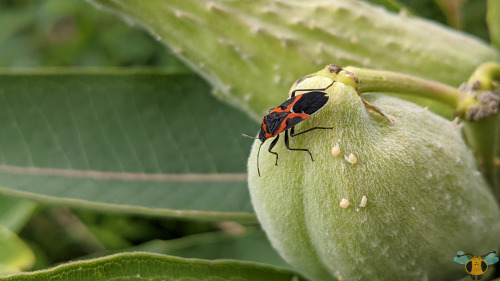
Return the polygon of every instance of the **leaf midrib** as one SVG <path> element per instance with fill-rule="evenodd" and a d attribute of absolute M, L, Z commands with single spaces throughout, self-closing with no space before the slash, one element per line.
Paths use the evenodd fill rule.
<path fill-rule="evenodd" d="M 86 179 L 109 180 L 138 181 L 172 182 L 177 181 L 181 182 L 188 181 L 208 181 L 212 182 L 227 181 L 232 181 L 243 182 L 247 180 L 247 174 L 243 173 L 227 173 L 205 174 L 177 174 L 155 173 L 141 173 L 119 172 L 106 172 L 91 170 L 60 169 L 54 168 L 27 167 L 7 165 L 0 165 L 0 172 L 28 175 L 55 176 L 59 176 L 69 178 L 81 178 Z"/>

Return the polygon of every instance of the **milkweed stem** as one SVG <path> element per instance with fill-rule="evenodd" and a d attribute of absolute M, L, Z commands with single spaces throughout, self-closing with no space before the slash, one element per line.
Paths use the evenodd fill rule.
<path fill-rule="evenodd" d="M 386 92 L 408 94 L 432 99 L 443 103 L 455 109 L 455 114 L 461 116 L 465 114 L 467 108 L 472 105 L 477 104 L 477 102 L 474 98 L 454 87 L 442 83 L 404 74 L 394 72 L 368 69 L 352 67 L 346 67 L 345 70 L 352 72 L 359 78 L 359 90 L 361 93 L 370 92 Z"/>

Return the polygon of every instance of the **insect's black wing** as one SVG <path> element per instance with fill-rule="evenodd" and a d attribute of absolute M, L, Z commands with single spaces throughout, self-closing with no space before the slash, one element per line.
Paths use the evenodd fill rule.
<path fill-rule="evenodd" d="M 293 113 L 304 113 L 310 115 L 314 113 L 323 107 L 328 101 L 329 97 L 324 95 L 328 93 L 319 91 L 313 91 L 302 94 L 302 96 L 294 105 L 292 109 Z"/>

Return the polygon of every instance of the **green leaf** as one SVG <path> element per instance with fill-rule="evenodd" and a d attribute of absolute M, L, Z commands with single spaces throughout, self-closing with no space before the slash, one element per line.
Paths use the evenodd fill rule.
<path fill-rule="evenodd" d="M 457 86 L 466 79 L 475 68 L 484 61 L 500 59 L 498 52 L 474 38 L 430 22 L 409 16 L 404 13 L 398 14 L 391 13 L 382 8 L 359 1 L 321 1 L 236 1 L 222 0 L 206 1 L 184 0 L 117 1 L 105 0 L 88 0 L 98 6 L 119 14 L 128 21 L 145 27 L 159 40 L 163 40 L 175 53 L 210 82 L 216 89 L 219 96 L 257 116 L 261 116 L 269 107 L 279 104 L 286 99 L 288 90 L 294 81 L 331 63 L 343 66 L 350 65 L 389 70 L 419 76 Z"/>
<path fill-rule="evenodd" d="M 270 280 L 274 281 L 285 280 L 306 280 L 297 274 L 289 270 L 255 263 L 226 260 L 215 261 L 194 259 L 187 259 L 156 254 L 138 253 L 124 253 L 90 260 L 73 262 L 50 269 L 31 273 L 24 273 L 7 277 L 0 279 L 8 281 L 41 280 L 63 281 L 72 280 L 90 280 L 94 281 L 105 280 L 146 280 L 151 281 L 172 280 L 211 280 L 215 281 L 232 280 L 244 281 L 249 280 Z"/>
<path fill-rule="evenodd" d="M 463 30 L 468 33 L 478 37 L 486 41 L 489 41 L 488 29 L 486 20 L 487 11 L 486 7 L 487 5 L 486 1 L 464 1 L 464 2 L 461 8 L 461 14 Z"/>
<path fill-rule="evenodd" d="M 71 71 L 67 70 L 45 71 L 37 70 L 30 73 L 4 73 L 0 78 L 0 192 L 37 201 L 97 209 L 142 214 L 225 220 L 255 220 L 246 185 L 246 163 L 250 141 L 241 137 L 241 133 L 253 133 L 259 126 L 242 113 L 220 102 L 210 95 L 211 87 L 192 74 L 175 74 L 163 71 L 125 70 L 110 69 L 106 71 Z"/>
<path fill-rule="evenodd" d="M 35 259 L 33 254 L 29 247 L 17 236 L 12 232 L 8 229 L 1 225 L 0 226 L 0 275 L 17 272 L 30 268 L 34 263 Z"/>
<path fill-rule="evenodd" d="M 279 255 L 272 247 L 264 232 L 255 230 L 251 230 L 240 234 L 230 234 L 226 232 L 218 232 L 199 234 L 171 240 L 157 240 L 151 241 L 130 249 L 134 251 L 143 251 L 155 253 L 166 254 L 188 258 L 215 259 L 231 259 L 257 262 L 275 265 L 281 267 L 291 268 Z"/>
<path fill-rule="evenodd" d="M 0 225 L 3 225 L 11 231 L 15 233 L 19 232 L 24 225 L 28 221 L 36 206 L 34 203 L 26 200 L 23 200 L 0 194 Z"/>
<path fill-rule="evenodd" d="M 500 49 L 500 2 L 496 0 L 488 0 L 487 5 L 487 24 L 488 24 L 491 43 L 498 49 Z"/>

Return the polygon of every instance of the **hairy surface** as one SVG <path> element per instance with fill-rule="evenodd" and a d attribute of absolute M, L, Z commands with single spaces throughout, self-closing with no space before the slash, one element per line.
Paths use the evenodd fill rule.
<path fill-rule="evenodd" d="M 458 249 L 476 252 L 488 252 L 497 248 L 497 238 L 500 234 L 500 211 L 485 182 L 478 171 L 471 153 L 462 139 L 459 126 L 411 103 L 396 98 L 373 94 L 363 96 L 371 103 L 396 120 L 397 125 L 393 126 L 379 114 L 366 110 L 354 88 L 336 82 L 328 91 L 330 99 L 326 106 L 296 127 L 299 132 L 315 126 L 332 126 L 334 131 L 315 131 L 292 138 L 289 145 L 309 149 L 314 157 L 313 163 L 305 152 L 287 151 L 281 138 L 274 150 L 279 153 L 280 161 L 275 167 L 273 154 L 260 153 L 261 178 L 256 174 L 256 153 L 261 141 L 256 141 L 248 162 L 250 192 L 257 215 L 273 245 L 287 261 L 313 280 L 332 280 L 341 275 L 348 280 L 452 280 L 464 274 L 463 268 L 451 262 Z M 332 82 L 327 77 L 312 77 L 298 85 L 305 88 L 319 88 Z M 356 203 L 342 209 L 339 204 L 343 198 Z M 340 157 L 334 157 L 330 151 L 336 146 L 340 148 Z M 364 195 L 367 199 L 366 207 L 358 207 Z M 351 154 L 358 160 L 347 161 Z M 269 142 L 265 142 L 262 151 L 266 151 Z"/>

